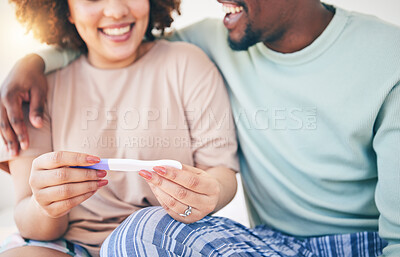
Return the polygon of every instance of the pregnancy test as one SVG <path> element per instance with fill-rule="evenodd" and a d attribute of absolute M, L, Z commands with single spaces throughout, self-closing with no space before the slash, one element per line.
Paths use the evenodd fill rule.
<path fill-rule="evenodd" d="M 158 166 L 167 166 L 172 167 L 178 169 L 182 169 L 182 165 L 180 162 L 173 160 L 161 160 L 149 161 L 130 159 L 102 159 L 99 163 L 89 166 L 77 166 L 73 168 L 95 169 L 100 170 L 123 171 L 127 172 L 144 170 L 149 171 L 153 171 L 153 167 Z"/>

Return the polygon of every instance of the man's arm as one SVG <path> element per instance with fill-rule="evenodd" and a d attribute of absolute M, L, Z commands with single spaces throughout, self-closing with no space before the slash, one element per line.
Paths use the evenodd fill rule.
<path fill-rule="evenodd" d="M 391 91 L 386 98 L 376 121 L 375 128 L 375 134 L 373 146 L 377 156 L 378 178 L 378 182 L 375 195 L 377 207 L 380 212 L 379 225 L 379 235 L 390 243 L 383 251 L 385 257 L 395 257 L 399 256 L 400 250 L 400 163 L 400 119 L 399 115 L 400 111 L 400 82 L 395 86 Z"/>
<path fill-rule="evenodd" d="M 42 128 L 44 106 L 47 93 L 47 81 L 44 73 L 48 73 L 55 70 L 63 67 L 78 57 L 80 53 L 76 51 L 51 48 L 43 51 L 37 54 L 31 54 L 18 61 L 1 86 L 0 95 L 0 131 L 4 142 L 12 156 L 17 156 L 20 149 L 26 150 L 29 145 L 29 137 L 26 125 L 24 121 L 22 107 L 22 102 L 30 102 L 29 119 L 33 126 L 38 128 Z"/>
<path fill-rule="evenodd" d="M 81 55 L 81 52 L 74 50 L 68 49 L 52 48 L 48 48 L 48 49 L 40 51 L 39 50 L 36 54 L 42 58 L 45 66 L 44 69 L 44 73 L 47 74 L 54 71 L 65 67 L 70 63 L 76 59 Z"/>
<path fill-rule="evenodd" d="M 202 49 L 208 56 L 212 60 L 214 60 L 214 51 L 218 51 L 217 44 L 227 44 L 227 31 L 224 26 L 222 21 L 218 19 L 205 19 L 203 20 L 176 31 L 170 35 L 166 37 L 167 40 L 172 41 L 182 41 L 190 43 L 195 45 Z"/>

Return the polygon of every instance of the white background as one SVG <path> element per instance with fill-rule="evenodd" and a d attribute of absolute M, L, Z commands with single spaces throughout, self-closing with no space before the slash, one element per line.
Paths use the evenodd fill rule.
<path fill-rule="evenodd" d="M 13 9 L 10 5 L 7 0 L 0 0 L 0 83 L 2 82 L 14 63 L 25 54 L 41 48 L 45 47 L 32 39 L 31 35 L 25 35 L 24 31 L 15 19 Z M 375 15 L 387 21 L 400 25 L 400 0 L 327 0 L 325 1 L 347 9 Z M 222 17 L 223 15 L 221 6 L 214 0 L 183 0 L 182 9 L 183 15 L 175 20 L 174 27 L 179 28 L 207 17 Z M 0 209 L 12 204 L 12 184 L 8 175 L 0 171 Z M 222 214 L 232 217 L 238 221 L 247 224 L 242 194 L 241 191 L 238 197 L 227 209 L 223 210 Z"/>

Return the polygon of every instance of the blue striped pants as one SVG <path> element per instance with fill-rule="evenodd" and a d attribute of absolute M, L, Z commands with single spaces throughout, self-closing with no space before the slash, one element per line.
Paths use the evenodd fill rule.
<path fill-rule="evenodd" d="M 206 217 L 196 223 L 186 224 L 175 221 L 160 207 L 151 207 L 136 212 L 126 219 L 104 242 L 101 251 L 101 256 L 120 257 L 144 256 L 153 257 L 188 256 L 192 257 L 215 256 L 241 256 L 245 257 L 252 256 L 256 257 L 261 256 L 276 257 L 280 256 L 319 257 L 375 257 L 381 255 L 382 249 L 387 243 L 380 238 L 376 232 L 363 232 L 352 234 L 324 236 L 300 239 L 280 233 L 265 226 L 261 226 L 251 229 L 229 219 L 220 217 Z"/>

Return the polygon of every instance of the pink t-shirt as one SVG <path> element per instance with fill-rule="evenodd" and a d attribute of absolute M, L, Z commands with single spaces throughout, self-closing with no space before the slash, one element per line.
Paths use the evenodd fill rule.
<path fill-rule="evenodd" d="M 86 56 L 82 56 L 67 67 L 48 75 L 49 88 L 45 122 L 45 127 L 39 130 L 29 127 L 31 145 L 27 151 L 22 152 L 20 156 L 38 156 L 44 153 L 61 150 L 88 153 L 104 158 L 128 158 L 144 160 L 173 159 L 189 165 L 226 166 L 234 170 L 238 170 L 236 137 L 227 94 L 223 81 L 217 69 L 204 53 L 196 47 L 185 43 L 159 40 L 146 55 L 128 67 L 115 70 L 98 69 L 90 65 Z M 70 225 L 65 238 L 83 246 L 96 256 L 103 241 L 127 216 L 142 208 L 159 204 L 145 181 L 135 172 L 110 172 L 107 177 L 110 183 L 89 199 L 71 210 L 69 215 Z M 1 144 L 0 157 L 3 164 L 10 159 L 3 144 Z"/>

